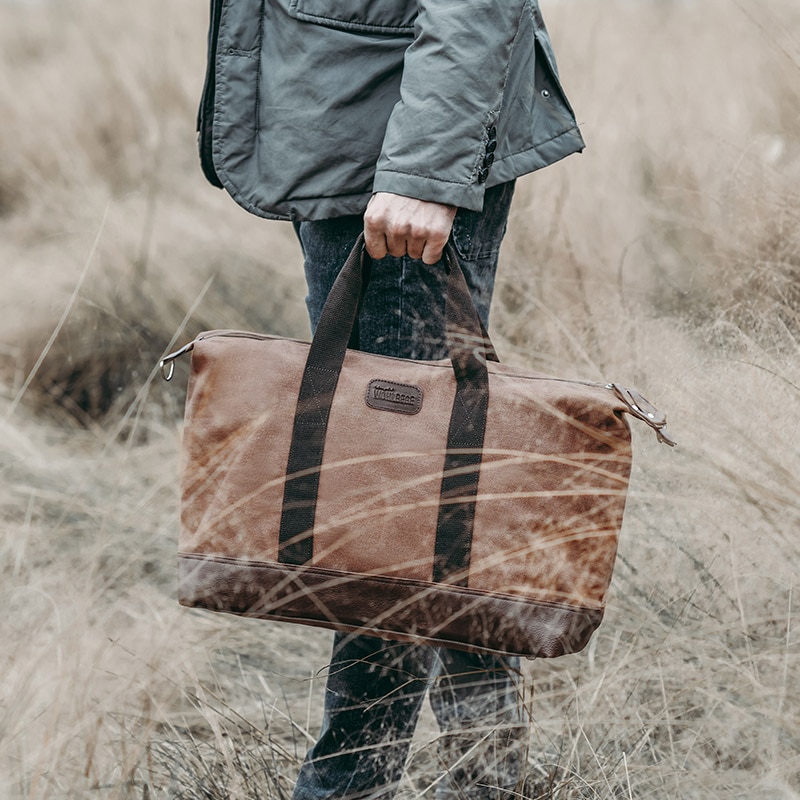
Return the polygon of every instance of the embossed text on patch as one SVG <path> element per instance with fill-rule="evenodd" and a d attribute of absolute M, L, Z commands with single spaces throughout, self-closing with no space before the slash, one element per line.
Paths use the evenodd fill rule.
<path fill-rule="evenodd" d="M 417 414 L 421 409 L 423 394 L 420 387 L 386 380 L 375 379 L 369 382 L 366 394 L 366 404 L 372 408 L 407 414 Z"/>

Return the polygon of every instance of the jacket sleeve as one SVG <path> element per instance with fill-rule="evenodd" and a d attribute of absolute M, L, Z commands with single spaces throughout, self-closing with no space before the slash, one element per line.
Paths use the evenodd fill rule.
<path fill-rule="evenodd" d="M 484 190 L 497 143 L 496 121 L 502 106 L 509 64 L 523 13 L 527 13 L 527 0 L 420 0 L 414 40 L 406 51 L 400 98 L 390 117 L 377 167 L 373 189 L 477 210 L 482 208 Z"/>

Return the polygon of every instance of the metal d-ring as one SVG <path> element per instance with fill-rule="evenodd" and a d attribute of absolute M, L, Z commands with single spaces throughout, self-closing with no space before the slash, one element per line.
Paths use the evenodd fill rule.
<path fill-rule="evenodd" d="M 175 366 L 173 358 L 169 360 L 165 359 L 162 359 L 159 364 L 162 377 L 167 382 L 171 381 L 174 375 Z"/>
<path fill-rule="evenodd" d="M 168 382 L 174 377 L 174 362 L 177 358 L 193 349 L 194 345 L 194 341 L 192 341 L 180 348 L 180 349 L 165 356 L 160 360 L 159 365 L 163 379 Z"/>

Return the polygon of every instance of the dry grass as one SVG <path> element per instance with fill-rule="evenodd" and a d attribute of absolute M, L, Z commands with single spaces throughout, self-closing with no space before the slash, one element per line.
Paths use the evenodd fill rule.
<path fill-rule="evenodd" d="M 797 583 L 800 518 L 800 38 L 800 7 L 792 0 L 631 3 L 566 0 L 547 9 L 565 80 L 590 146 L 586 153 L 520 183 L 492 322 L 502 356 L 552 372 L 629 382 L 669 412 L 680 451 L 659 449 L 649 431 L 636 429 L 636 470 L 607 620 L 584 654 L 525 666 L 535 691 L 527 798 L 800 798 L 800 673 Z M 253 219 L 202 182 L 194 152 L 193 114 L 203 72 L 205 14 L 187 0 L 122 4 L 70 0 L 60 3 L 0 4 L 0 99 L 4 111 L 0 172 L 0 248 L 5 278 L 0 333 L 0 499 L 3 618 L 0 658 L 0 796 L 11 798 L 279 798 L 288 796 L 297 764 L 319 722 L 320 680 L 328 645 L 324 632 L 182 611 L 173 600 L 179 393 L 152 382 L 154 362 L 170 343 L 206 327 L 242 327 L 305 335 L 300 258 L 287 227 Z M 435 732 L 427 716 L 418 733 L 403 797 L 419 797 L 435 777 L 427 753 Z"/>

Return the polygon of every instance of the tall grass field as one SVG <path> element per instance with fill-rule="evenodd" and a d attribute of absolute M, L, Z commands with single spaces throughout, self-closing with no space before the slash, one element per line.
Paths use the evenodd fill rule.
<path fill-rule="evenodd" d="M 605 621 L 583 653 L 525 663 L 523 704 L 530 717 L 526 781 L 514 797 L 535 799 L 792 800 L 800 799 L 800 3 L 791 0 L 543 0 L 564 83 L 588 144 L 586 152 L 519 181 L 496 289 L 491 330 L 502 359 L 551 374 L 632 385 L 667 414 L 679 449 L 663 448 L 646 426 L 634 424 L 634 472 Z M 188 0 L 121 2 L 93 0 L 0 1 L 0 792 L 0 799 L 145 798 L 276 800 L 289 797 L 300 761 L 319 730 L 329 632 L 188 610 L 175 602 L 179 451 L 187 365 L 181 362 L 170 385 L 156 375 L 159 356 L 207 328 L 239 328 L 307 338 L 301 257 L 290 226 L 252 218 L 201 177 L 193 125 L 205 68 L 206 4 Z M 428 709 L 419 724 L 399 798 L 433 798 L 439 769 L 434 756 L 438 730 Z"/>

